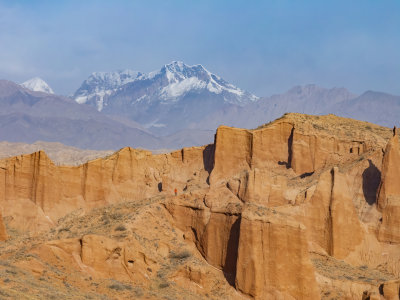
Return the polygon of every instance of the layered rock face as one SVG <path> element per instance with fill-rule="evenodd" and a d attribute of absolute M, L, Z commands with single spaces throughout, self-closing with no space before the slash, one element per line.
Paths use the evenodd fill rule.
<path fill-rule="evenodd" d="M 217 130 L 215 144 L 158 155 L 145 151 L 125 148 L 108 157 L 94 160 L 79 166 L 55 166 L 43 151 L 0 161 L 0 209 L 8 229 L 9 240 L 2 244 L 15 250 L 0 251 L 0 259 L 12 259 L 17 267 L 51 278 L 60 278 L 62 272 L 69 272 L 65 280 L 75 286 L 77 282 L 95 280 L 97 285 L 111 279 L 135 285 L 148 292 L 128 297 L 158 298 L 168 291 L 171 298 L 266 299 L 397 299 L 400 271 L 399 194 L 400 147 L 397 135 L 392 135 L 389 129 L 362 122 L 330 116 L 315 117 L 290 113 L 274 122 L 253 130 L 247 130 L 222 126 Z M 28 232 L 38 240 L 30 248 L 26 246 L 32 240 L 18 240 L 20 232 Z M 5 225 L 0 222 L 0 240 L 6 239 Z M 53 270 L 66 262 L 64 269 Z M 91 284 L 80 287 L 89 291 Z M 21 251 L 28 251 L 24 259 Z"/>

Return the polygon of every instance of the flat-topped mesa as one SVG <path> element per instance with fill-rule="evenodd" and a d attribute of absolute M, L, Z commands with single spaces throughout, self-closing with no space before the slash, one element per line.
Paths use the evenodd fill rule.
<path fill-rule="evenodd" d="M 215 162 L 213 171 L 209 179 L 212 185 L 231 177 L 244 170 L 249 170 L 255 168 L 275 168 L 279 166 L 291 169 L 298 175 L 311 173 L 317 170 L 328 166 L 353 160 L 366 151 L 377 150 L 386 143 L 385 139 L 389 130 L 369 123 L 342 118 L 330 115 L 317 117 L 298 114 L 288 114 L 283 117 L 263 127 L 253 130 L 248 130 L 222 126 L 218 128 L 215 141 Z"/>
<path fill-rule="evenodd" d="M 393 129 L 394 134 L 388 143 L 384 154 L 382 168 L 381 181 L 377 199 L 378 207 L 382 212 L 382 221 L 379 232 L 379 239 L 382 241 L 394 243 L 400 243 L 400 151 L 399 136 L 397 135 L 396 128 Z"/>
<path fill-rule="evenodd" d="M 189 179 L 206 184 L 207 173 L 204 169 L 205 151 L 206 147 L 187 148 L 167 154 L 153 155 L 148 151 L 125 148 L 105 158 L 101 158 L 91 161 L 79 166 L 56 166 L 42 150 L 28 155 L 23 155 L 1 160 L 0 177 L 2 184 L 0 191 L 0 204 L 4 216 L 12 216 L 11 225 L 23 231 L 37 231 L 51 227 L 55 221 L 72 211 L 80 208 L 87 209 L 121 201 L 142 199 L 156 195 L 162 192 L 172 194 L 176 187 L 181 193 L 186 186 Z"/>

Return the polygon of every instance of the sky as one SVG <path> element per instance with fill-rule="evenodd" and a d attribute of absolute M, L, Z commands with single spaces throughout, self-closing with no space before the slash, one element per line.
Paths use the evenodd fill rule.
<path fill-rule="evenodd" d="M 153 0 L 133 1 L 115 0 L 111 1 L 93 0 L 78 1 L 0 0 L 0 78 L 20 83 L 35 76 L 42 77 L 58 94 L 71 95 L 92 72 L 128 69 L 144 72 L 153 71 L 174 60 L 182 61 L 189 65 L 200 64 L 229 82 L 258 96 L 267 96 L 285 91 L 296 85 L 313 84 L 328 88 L 345 87 L 355 93 L 373 90 L 400 95 L 400 1 L 338 0 L 299 1 L 215 0 Z"/>

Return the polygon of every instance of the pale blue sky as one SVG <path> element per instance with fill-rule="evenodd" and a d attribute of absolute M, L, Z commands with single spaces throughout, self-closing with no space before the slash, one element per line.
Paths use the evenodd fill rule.
<path fill-rule="evenodd" d="M 127 1 L 118 0 L 110 1 L 93 0 L 77 1 L 8 1 L 0 0 L 0 78 L 21 82 L 35 76 L 43 77 L 57 93 L 71 94 L 91 72 L 130 69 L 147 72 L 157 69 L 173 60 L 181 60 L 188 64 L 203 64 L 206 68 L 230 82 L 259 96 L 265 96 L 285 91 L 295 85 L 313 83 L 326 87 L 346 87 L 357 94 L 371 89 L 400 95 L 400 1 L 339 1 L 322 0 L 316 1 L 260 1 L 252 0 L 236 1 L 232 0 L 174 1 L 165 0 Z"/>

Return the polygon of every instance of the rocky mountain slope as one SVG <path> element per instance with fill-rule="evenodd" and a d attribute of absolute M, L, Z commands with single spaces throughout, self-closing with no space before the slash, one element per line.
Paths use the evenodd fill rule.
<path fill-rule="evenodd" d="M 29 298 L 38 299 L 45 297 L 123 299 L 128 298 L 161 299 L 399 299 L 400 275 L 400 249 L 398 229 L 400 194 L 399 188 L 400 149 L 398 132 L 373 124 L 329 115 L 323 116 L 288 114 L 277 120 L 253 130 L 222 126 L 218 128 L 214 144 L 157 155 L 144 151 L 125 148 L 105 158 L 100 158 L 75 167 L 56 166 L 43 151 L 0 160 L 0 176 L 3 186 L 0 190 L 0 237 L 4 242 L 0 244 L 1 295 L 5 298 L 22 298 L 29 290 Z"/>

